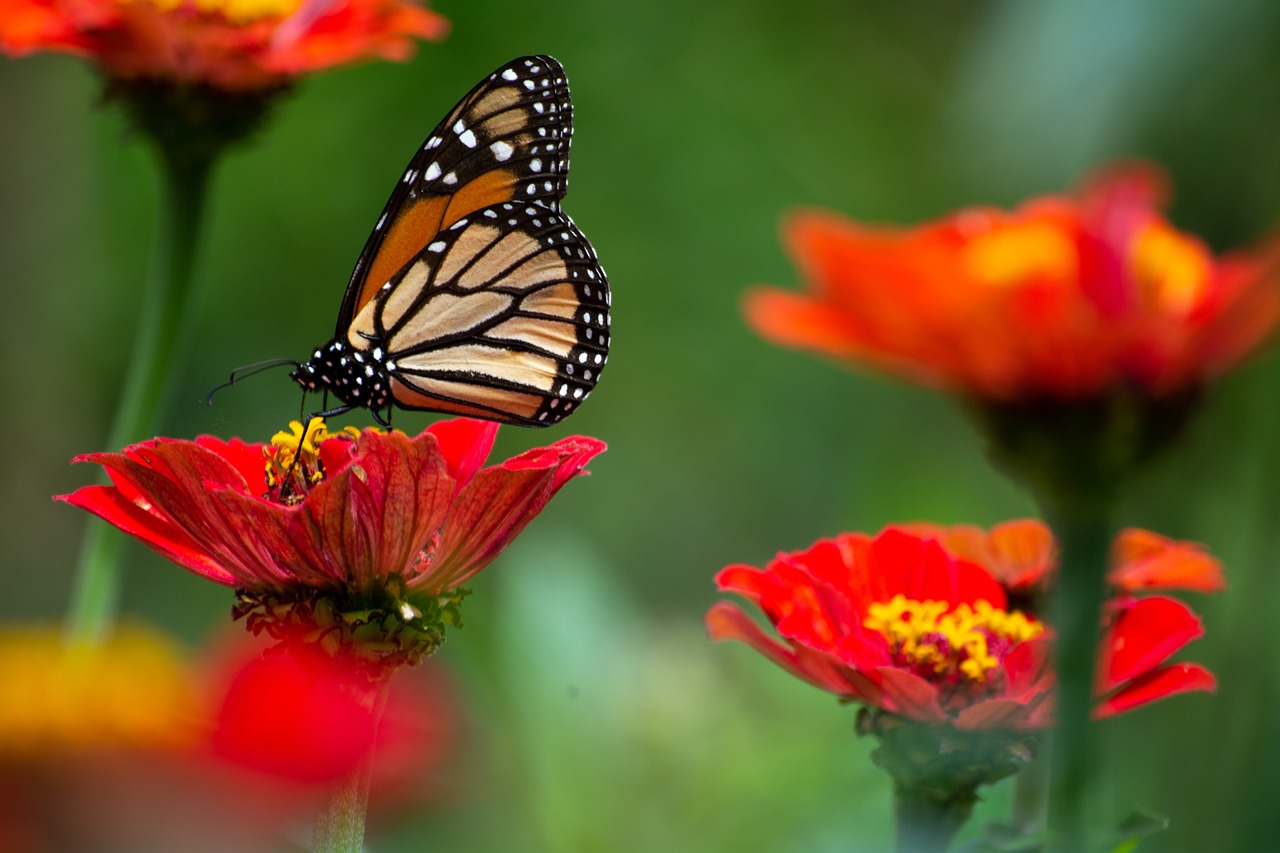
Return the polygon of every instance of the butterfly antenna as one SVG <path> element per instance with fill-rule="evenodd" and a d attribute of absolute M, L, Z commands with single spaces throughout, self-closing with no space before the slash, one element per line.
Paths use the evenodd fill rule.
<path fill-rule="evenodd" d="M 297 368 L 301 363 L 292 359 L 280 358 L 266 360 L 236 368 L 231 373 L 228 381 L 218 385 L 209 392 L 205 399 L 206 405 L 211 406 L 214 394 L 223 389 L 229 387 L 246 378 L 250 377 L 266 370 L 288 365 Z"/>

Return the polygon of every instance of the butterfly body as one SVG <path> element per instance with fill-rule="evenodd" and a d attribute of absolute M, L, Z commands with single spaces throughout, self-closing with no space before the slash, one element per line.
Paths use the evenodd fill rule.
<path fill-rule="evenodd" d="M 326 414 L 367 407 L 381 420 L 391 405 L 461 414 L 529 426 L 546 426 L 561 420 L 590 394 L 608 357 L 610 288 L 591 244 L 559 206 L 566 190 L 573 110 L 562 67 L 549 56 L 530 56 L 511 61 L 480 82 L 440 123 L 410 162 L 360 255 L 343 300 L 334 337 L 290 374 L 307 391 L 325 391 L 343 403 Z"/>

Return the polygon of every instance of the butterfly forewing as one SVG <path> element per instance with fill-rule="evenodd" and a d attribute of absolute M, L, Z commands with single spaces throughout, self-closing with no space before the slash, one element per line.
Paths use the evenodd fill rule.
<path fill-rule="evenodd" d="M 592 247 L 566 214 L 537 204 L 505 202 L 476 211 L 442 231 L 364 306 L 351 322 L 347 342 L 356 349 L 378 340 L 394 358 L 386 363 L 391 397 L 402 407 L 438 410 L 534 426 L 554 424 L 571 412 L 590 394 L 607 359 L 610 330 L 608 282 Z"/>
<path fill-rule="evenodd" d="M 382 287 L 423 251 L 435 234 L 481 209 L 507 201 L 531 202 L 555 210 L 565 194 L 572 129 L 572 106 L 563 67 L 550 56 L 529 56 L 510 61 L 483 80 L 454 107 L 416 153 L 394 190 L 360 256 L 350 280 L 338 318 L 337 335 L 341 338 L 352 320 Z"/>

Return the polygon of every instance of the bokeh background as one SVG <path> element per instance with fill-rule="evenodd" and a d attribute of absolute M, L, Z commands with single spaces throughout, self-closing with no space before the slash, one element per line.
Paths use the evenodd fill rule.
<path fill-rule="evenodd" d="M 1172 220 L 1221 250 L 1258 241 L 1280 218 L 1280 5 L 1263 0 L 852 2 L 845 0 L 558 0 L 551 2 L 436 0 L 454 31 L 406 64 L 370 63 L 305 80 L 253 142 L 225 159 L 215 180 L 199 277 L 198 305 L 161 433 L 187 437 L 206 432 L 263 440 L 298 412 L 298 390 L 279 372 L 201 400 L 233 367 L 273 356 L 300 357 L 329 336 L 348 272 L 404 163 L 443 113 L 483 74 L 520 53 L 550 52 L 567 67 L 578 112 L 568 209 L 595 244 L 614 285 L 614 355 L 588 406 L 549 432 L 504 429 L 498 450 L 509 454 L 575 431 L 605 438 L 610 447 L 474 585 L 465 620 L 437 657 L 454 678 L 467 722 L 441 790 L 415 809 L 375 813 L 368 840 L 375 851 L 837 851 L 881 849 L 890 842 L 889 785 L 853 732 L 853 710 L 787 676 L 743 646 L 707 643 L 701 623 L 719 567 L 754 562 L 833 533 L 916 519 L 987 524 L 1031 513 L 1029 502 L 986 464 L 981 444 L 951 400 L 763 344 L 741 322 L 737 302 L 748 284 L 797 281 L 777 238 L 779 216 L 795 206 L 823 205 L 869 221 L 914 223 L 971 203 L 1014 204 L 1030 195 L 1067 188 L 1091 165 L 1135 155 L 1163 163 L 1176 183 Z M 87 517 L 49 499 L 94 477 L 69 457 L 102 447 L 126 362 L 155 229 L 157 181 L 150 154 L 113 109 L 97 108 L 98 80 L 73 58 L 44 56 L 0 63 L 0 395 L 5 411 L 0 457 L 0 618 L 16 622 L 61 615 Z M 1220 675 L 1218 695 L 1182 697 L 1105 724 L 1107 802 L 1118 817 L 1139 804 L 1171 816 L 1171 827 L 1142 848 L 1173 851 L 1270 849 L 1280 835 L 1277 614 L 1280 564 L 1280 354 L 1268 353 L 1217 386 L 1182 443 L 1153 466 L 1126 496 L 1119 520 L 1207 544 L 1228 566 L 1230 590 L 1212 599 L 1191 597 L 1209 632 L 1191 651 Z M 123 608 L 198 647 L 227 623 L 231 594 L 132 547 Z M 989 789 L 977 822 L 1005 814 L 1008 786 Z M 416 432 L 431 416 L 400 412 L 396 425 Z"/>

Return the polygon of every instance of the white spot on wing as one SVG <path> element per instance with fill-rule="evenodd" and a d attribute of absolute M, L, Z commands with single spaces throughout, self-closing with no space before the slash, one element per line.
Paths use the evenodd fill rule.
<path fill-rule="evenodd" d="M 512 145 L 504 141 L 499 140 L 490 145 L 490 149 L 498 161 L 503 162 L 509 159 L 514 150 Z"/>
<path fill-rule="evenodd" d="M 424 179 L 428 181 L 434 181 L 441 175 L 441 169 L 438 163 L 433 161 L 427 168 L 424 173 Z"/>
<path fill-rule="evenodd" d="M 463 144 L 469 148 L 473 148 L 476 146 L 477 142 L 475 135 L 471 130 L 467 130 L 460 134 L 459 135 L 459 139 Z"/>
<path fill-rule="evenodd" d="M 437 241 L 427 245 L 427 251 L 438 253 L 442 252 L 446 247 L 446 243 L 443 241 Z"/>
<path fill-rule="evenodd" d="M 503 79 L 510 81 L 515 81 L 518 77 L 517 73 L 513 69 L 509 69 L 505 70 L 502 75 Z"/>

